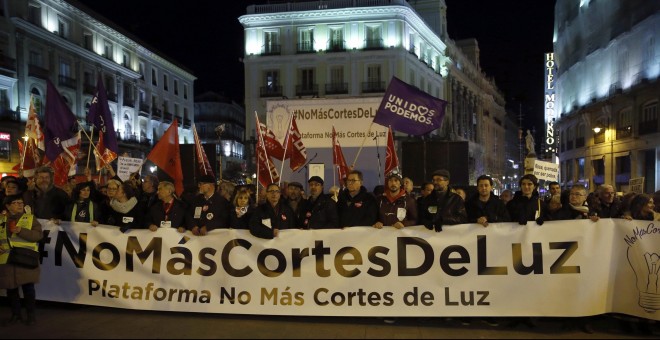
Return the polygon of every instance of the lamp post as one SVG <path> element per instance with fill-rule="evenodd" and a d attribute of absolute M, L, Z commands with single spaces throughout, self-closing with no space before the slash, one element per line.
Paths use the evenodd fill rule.
<path fill-rule="evenodd" d="M 598 134 L 602 131 L 604 130 L 605 136 L 606 138 L 607 136 L 606 132 L 609 130 L 610 146 L 610 155 L 611 171 L 612 185 L 616 190 L 616 179 L 614 171 L 615 170 L 614 166 L 613 149 L 613 129 L 610 128 L 610 118 L 611 117 L 607 116 L 607 123 L 605 127 L 601 127 L 598 123 L 593 129 L 594 133 Z"/>

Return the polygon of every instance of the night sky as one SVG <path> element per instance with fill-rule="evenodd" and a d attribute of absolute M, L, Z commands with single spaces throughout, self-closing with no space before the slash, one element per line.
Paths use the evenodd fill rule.
<path fill-rule="evenodd" d="M 154 50 L 162 53 L 169 59 L 189 70 L 198 78 L 194 86 L 196 94 L 212 91 L 224 94 L 243 105 L 243 64 L 239 62 L 243 47 L 243 29 L 237 18 L 246 13 L 246 7 L 250 4 L 263 4 L 269 1 L 238 1 L 192 0 L 174 2 L 158 0 L 77 0 L 118 25 Z M 522 111 L 524 129 L 535 127 L 538 135 L 543 129 L 543 61 L 544 53 L 551 51 L 555 0 L 536 0 L 532 1 L 514 0 L 492 1 L 462 0 L 446 0 L 448 8 L 448 33 L 453 40 L 476 38 L 480 45 L 482 70 L 490 77 L 494 77 L 497 85 L 504 92 L 507 103 L 507 108 L 516 112 Z"/>

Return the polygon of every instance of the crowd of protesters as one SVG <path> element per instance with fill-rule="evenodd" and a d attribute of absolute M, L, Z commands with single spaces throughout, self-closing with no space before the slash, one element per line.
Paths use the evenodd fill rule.
<path fill-rule="evenodd" d="M 485 175 L 478 177 L 476 192 L 470 195 L 468 190 L 452 188 L 450 172 L 443 169 L 433 172 L 430 182 L 425 182 L 414 192 L 412 180 L 395 172 L 387 175 L 384 183 L 370 192 L 363 185 L 363 173 L 357 170 L 350 171 L 344 181 L 346 187 L 324 189 L 324 179 L 315 175 L 308 180 L 309 193 L 300 182 L 272 183 L 259 191 L 252 185 L 237 186 L 209 175 L 197 177 L 197 188 L 191 188 L 178 197 L 173 183 L 159 180 L 153 175 L 131 174 L 127 181 L 122 181 L 109 166 L 111 178 L 105 185 L 98 185 L 86 169 L 86 181 L 78 183 L 72 180 L 61 188 L 53 186 L 53 170 L 46 166 L 36 169 L 34 178 L 6 176 L 2 178 L 0 189 L 3 214 L 10 221 L 17 221 L 24 215 L 35 216 L 33 228 L 25 227 L 21 237 L 37 242 L 36 233 L 41 228 L 36 218 L 49 220 L 57 224 L 64 221 L 117 226 L 123 232 L 133 229 L 146 229 L 173 228 L 182 233 L 187 231 L 202 237 L 214 229 L 225 228 L 246 229 L 257 237 L 269 239 L 276 238 L 281 229 L 336 229 L 363 226 L 381 229 L 387 225 L 399 229 L 420 224 L 439 233 L 446 226 L 473 222 L 487 228 L 490 223 L 509 222 L 543 225 L 545 221 L 556 220 L 618 218 L 660 221 L 660 191 L 653 195 L 629 193 L 618 198 L 612 185 L 602 185 L 590 194 L 584 186 L 575 185 L 562 191 L 557 182 L 548 183 L 548 197 L 540 197 L 538 179 L 529 173 L 519 179 L 520 191 L 504 190 L 499 197 L 494 194 L 493 179 Z M 18 287 L 22 287 L 27 301 L 28 323 L 34 323 L 34 283 L 38 281 L 38 273 L 19 280 L 7 273 L 5 265 L 0 265 L 0 288 L 6 288 L 12 304 L 12 316 L 8 323 L 22 321 L 18 303 Z M 524 323 L 532 328 L 534 321 L 530 318 L 516 318 L 512 324 Z M 494 326 L 498 323 L 489 317 L 482 320 Z M 648 332 L 647 323 L 640 322 L 641 331 Z M 589 321 L 580 325 L 588 331 Z M 631 326 L 622 318 L 623 327 Z M 466 324 L 470 319 L 460 319 Z"/>

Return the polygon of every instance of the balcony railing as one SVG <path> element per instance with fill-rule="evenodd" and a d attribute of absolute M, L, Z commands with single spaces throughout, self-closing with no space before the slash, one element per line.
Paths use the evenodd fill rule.
<path fill-rule="evenodd" d="M 28 76 L 30 76 L 42 79 L 48 79 L 49 75 L 49 73 L 48 69 L 35 65 L 28 65 Z"/>
<path fill-rule="evenodd" d="M 132 98 L 123 98 L 123 106 L 135 108 L 135 100 Z"/>
<path fill-rule="evenodd" d="M 314 42 L 312 41 L 308 41 L 306 42 L 302 42 L 297 44 L 297 53 L 301 54 L 306 53 L 313 53 L 315 52 L 314 47 Z"/>
<path fill-rule="evenodd" d="M 343 40 L 339 41 L 330 41 L 328 44 L 327 51 L 330 52 L 342 52 L 346 50 L 345 41 Z"/>
<path fill-rule="evenodd" d="M 139 106 L 139 111 L 142 112 L 146 113 L 148 117 L 148 115 L 151 110 L 150 106 L 146 104 L 142 103 Z"/>
<path fill-rule="evenodd" d="M 162 117 L 162 112 L 161 110 L 154 107 L 154 108 L 151 109 L 152 115 L 152 119 L 155 120 L 160 120 Z"/>
<path fill-rule="evenodd" d="M 269 44 L 271 45 L 266 45 L 262 46 L 262 50 L 261 54 L 264 55 L 280 55 L 281 53 L 281 45 L 277 44 Z"/>
<path fill-rule="evenodd" d="M 658 132 L 658 120 L 657 118 L 653 120 L 649 120 L 641 122 L 639 128 L 639 134 L 641 135 L 650 134 Z"/>
<path fill-rule="evenodd" d="M 73 78 L 68 77 L 63 75 L 59 75 L 58 78 L 58 85 L 67 87 L 73 89 L 77 88 L 76 87 L 76 80 Z"/>
<path fill-rule="evenodd" d="M 363 82 L 362 85 L 362 92 L 365 93 L 373 93 L 384 92 L 385 90 L 385 82 L 383 81 L 377 82 L 379 81 L 373 82 L 374 81 L 370 82 Z"/>
<path fill-rule="evenodd" d="M 107 98 L 110 102 L 111 101 L 117 102 L 117 93 L 108 92 L 107 94 Z"/>
<path fill-rule="evenodd" d="M 318 96 L 318 84 L 308 84 L 304 85 L 296 85 L 296 95 L 299 96 L 311 96 L 315 95 Z"/>
<path fill-rule="evenodd" d="M 616 138 L 619 139 L 626 138 L 632 136 L 632 126 L 628 126 L 624 127 L 617 127 L 616 134 Z"/>
<path fill-rule="evenodd" d="M 191 126 L 191 119 L 187 118 L 186 117 L 183 121 L 183 127 L 186 128 L 190 128 Z"/>
<path fill-rule="evenodd" d="M 0 108 L 0 120 L 7 121 L 20 121 L 20 117 L 19 113 L 10 109 L 6 108 Z"/>
<path fill-rule="evenodd" d="M 348 94 L 348 83 L 328 83 L 330 84 L 325 84 L 325 93 L 328 94 Z"/>
<path fill-rule="evenodd" d="M 16 71 L 16 60 L 7 56 L 3 55 L 0 54 L 0 68 Z"/>
<path fill-rule="evenodd" d="M 279 85 L 274 85 L 272 86 L 264 86 L 260 87 L 260 97 L 281 97 L 283 92 L 282 91 L 282 87 Z"/>
<path fill-rule="evenodd" d="M 173 117 L 172 113 L 168 112 L 165 112 L 164 114 L 164 118 L 163 122 L 166 123 L 172 123 Z"/>
<path fill-rule="evenodd" d="M 367 50 L 382 49 L 384 48 L 383 39 L 365 39 L 364 49 Z"/>

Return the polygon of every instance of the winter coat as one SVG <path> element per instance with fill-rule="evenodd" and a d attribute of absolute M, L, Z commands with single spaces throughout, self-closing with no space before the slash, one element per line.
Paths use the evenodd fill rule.
<path fill-rule="evenodd" d="M 540 199 L 538 193 L 534 192 L 530 198 L 524 196 L 521 191 L 517 191 L 512 200 L 508 202 L 507 207 L 512 221 L 517 222 L 521 225 L 526 225 L 528 221 L 536 221 L 538 225 L 542 225 L 548 218 L 548 214 L 546 206 L 542 199 Z M 540 212 L 538 215 L 537 213 L 540 207 Z"/>
<path fill-rule="evenodd" d="M 337 208 L 339 217 L 339 228 L 358 226 L 367 226 L 371 227 L 377 220 L 378 208 L 375 198 L 369 193 L 367 191 L 365 187 L 361 187 L 359 193 L 354 197 L 352 197 L 347 189 L 340 192 L 337 204 Z"/>
<path fill-rule="evenodd" d="M 498 196 L 491 194 L 487 202 L 483 202 L 479 199 L 479 195 L 476 195 L 469 199 L 465 204 L 469 223 L 476 223 L 480 217 L 485 216 L 489 223 L 510 222 L 511 220 L 509 212 L 504 203 Z"/>
<path fill-rule="evenodd" d="M 30 269 L 13 265 L 13 264 L 6 263 L 0 265 L 0 289 L 15 289 L 25 284 L 34 283 L 38 283 L 40 278 L 40 268 Z M 42 236 L 42 227 L 35 216 L 32 221 L 32 225 L 31 229 L 22 228 L 18 236 L 22 239 L 28 242 L 37 242 L 41 240 Z M 0 218 L 0 223 L 6 232 L 0 233 L 4 241 L 0 242 L 3 250 L 7 251 L 9 247 L 5 240 L 7 236 L 11 237 L 7 226 L 10 221 L 18 221 L 22 215 L 10 216 L 4 215 Z M 5 223 L 1 221 L 6 219 Z"/>
<path fill-rule="evenodd" d="M 298 227 L 305 229 L 331 229 L 339 227 L 339 220 L 336 203 L 331 199 L 329 195 L 321 194 L 313 202 L 311 197 L 305 200 L 304 200 L 302 204 L 300 217 Z"/>
<path fill-rule="evenodd" d="M 268 201 L 258 206 L 251 218 L 249 224 L 251 234 L 259 238 L 270 239 L 274 238 L 274 230 L 295 229 L 295 216 L 293 210 L 281 199 L 274 208 Z M 270 220 L 270 227 L 263 224 L 264 220 Z"/>

